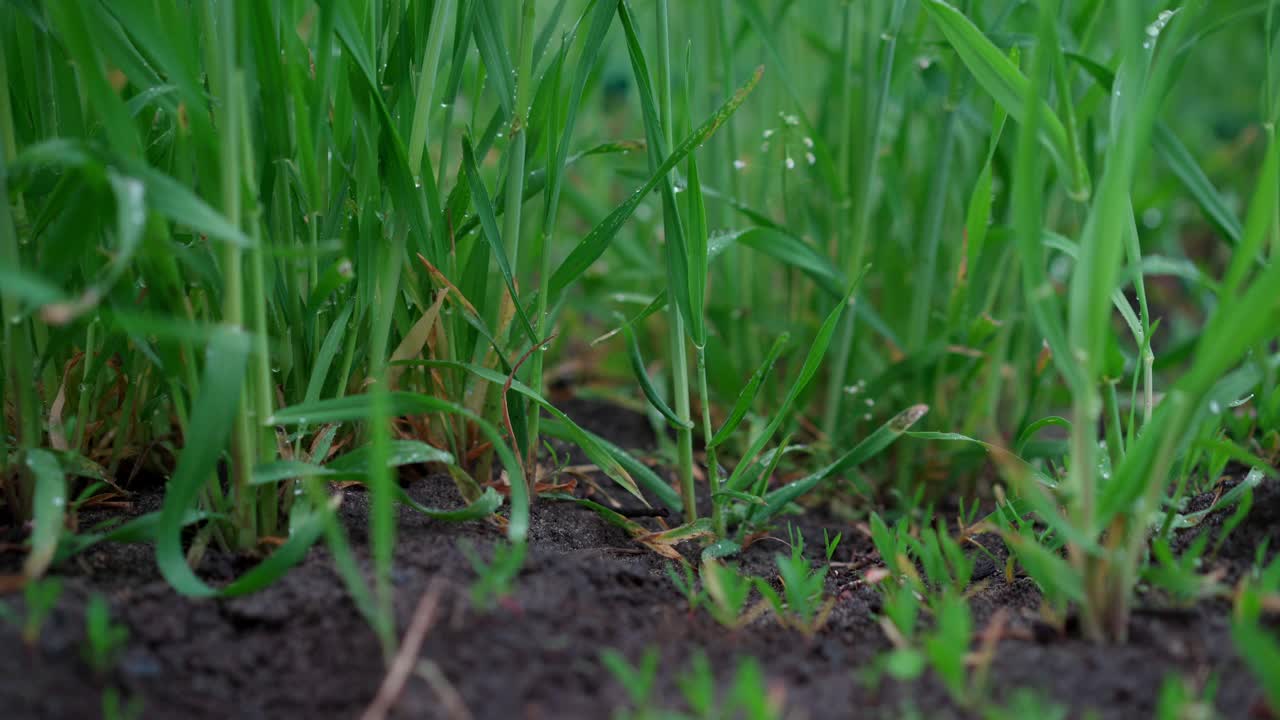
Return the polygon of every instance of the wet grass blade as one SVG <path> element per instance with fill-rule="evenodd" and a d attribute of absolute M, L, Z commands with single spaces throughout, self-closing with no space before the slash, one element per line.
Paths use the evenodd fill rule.
<path fill-rule="evenodd" d="M 163 576 L 181 594 L 196 597 L 230 596 L 248 593 L 267 586 L 300 560 L 322 532 L 322 521 L 317 515 L 304 523 L 269 557 L 244 575 L 221 589 L 212 588 L 199 578 L 187 563 L 182 550 L 181 530 L 202 486 L 212 477 L 227 442 L 247 371 L 250 344 L 248 334 L 224 327 L 216 333 L 210 342 L 207 362 L 198 398 L 193 407 L 187 435 L 200 438 L 200 442 L 187 444 L 180 457 L 173 477 L 168 485 L 156 532 L 157 563 Z"/>
<path fill-rule="evenodd" d="M 876 456 L 903 435 L 929 411 L 926 405 L 916 405 L 901 412 L 863 439 L 860 443 L 820 470 L 768 493 L 764 496 L 765 506 L 753 515 L 753 521 L 763 522 L 774 516 L 792 502 L 806 494 L 828 479 Z"/>
<path fill-rule="evenodd" d="M 790 339 L 789 333 L 783 333 L 774 343 L 763 361 L 740 392 L 730 413 L 714 436 L 708 443 L 709 447 L 719 447 L 731 436 L 752 406 L 758 393 Z"/>
<path fill-rule="evenodd" d="M 665 401 L 648 376 L 640 348 L 630 323 L 624 323 L 622 326 L 628 350 L 628 356 L 632 371 L 637 380 L 645 397 L 656 410 L 670 423 L 676 428 L 692 429 L 693 425 L 687 421 L 681 420 Z"/>
<path fill-rule="evenodd" d="M 1027 99 L 1032 90 L 1030 81 L 964 14 L 944 0 L 924 0 L 923 5 L 978 82 L 1002 108 L 1018 121 L 1025 123 Z M 1072 195 L 1079 199 L 1088 198 L 1090 191 L 1087 169 L 1077 159 L 1062 122 L 1044 100 L 1039 100 L 1044 143 L 1062 172 L 1063 177 L 1070 179 Z"/>
<path fill-rule="evenodd" d="M 745 472 L 785 421 L 790 419 L 791 409 L 817 372 L 841 317 L 858 285 L 856 281 L 828 315 L 818 332 L 810 348 L 799 373 L 765 429 L 757 435 L 727 481 L 725 486 L 731 491 L 744 491 L 750 476 Z"/>
<path fill-rule="evenodd" d="M 605 439 L 585 429 L 572 430 L 570 426 L 557 420 L 545 420 L 542 427 L 549 436 L 573 442 L 580 432 L 585 435 L 602 448 L 629 472 L 639 487 L 658 498 L 660 502 L 673 511 L 680 514 L 683 510 L 682 501 L 678 493 L 665 481 L 646 465 L 625 450 Z"/>
<path fill-rule="evenodd" d="M 645 183 L 588 233 L 573 249 L 552 275 L 549 287 L 550 299 L 554 300 L 571 284 L 577 280 L 606 250 L 616 233 L 629 218 L 643 199 L 690 153 L 709 139 L 743 103 L 758 83 L 763 73 L 763 67 L 757 69 L 751 80 L 739 89 L 702 125 L 677 146 Z"/>
<path fill-rule="evenodd" d="M 529 507 L 528 488 L 521 465 L 500 432 L 494 425 L 465 407 L 437 397 L 415 393 L 396 391 L 387 394 L 383 416 L 390 417 L 436 413 L 446 413 L 460 416 L 473 423 L 491 443 L 509 477 L 511 490 L 511 513 L 507 531 L 509 539 L 513 542 L 523 542 L 527 537 Z M 276 411 L 272 419 L 272 425 L 304 425 L 321 423 L 366 421 L 374 416 L 374 407 L 370 395 L 355 395 L 347 397 L 324 399 L 311 403 L 304 403 Z M 506 378 L 499 375 L 503 384 Z"/>
<path fill-rule="evenodd" d="M 65 475 L 55 455 L 45 450 L 30 449 L 25 452 L 24 464 L 34 479 L 34 495 L 32 501 L 32 529 L 30 541 L 31 547 L 23 567 L 23 573 L 28 580 L 35 580 L 43 575 L 54 557 L 64 526 L 67 504 Z"/>
<path fill-rule="evenodd" d="M 612 456 L 596 443 L 575 423 L 566 415 L 541 395 L 519 381 L 512 380 L 509 389 L 530 400 L 564 424 L 573 436 L 574 441 L 595 464 L 608 476 L 630 493 L 642 501 L 647 502 L 624 467 L 614 460 Z M 410 361 L 405 364 L 418 364 L 428 367 L 450 368 L 464 371 L 501 388 L 508 383 L 509 378 L 499 373 L 479 365 L 440 360 L 441 361 Z"/>
<path fill-rule="evenodd" d="M 526 314 L 517 289 L 513 272 L 500 234 L 490 198 L 479 173 L 471 143 L 467 137 L 462 140 L 463 154 L 463 167 L 470 189 L 473 202 L 481 224 L 482 232 L 504 280 L 522 328 L 528 336 L 531 345 L 538 345 L 537 333 Z"/>

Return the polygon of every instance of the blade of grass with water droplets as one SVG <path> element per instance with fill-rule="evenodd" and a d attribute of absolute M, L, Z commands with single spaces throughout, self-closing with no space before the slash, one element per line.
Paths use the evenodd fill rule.
<path fill-rule="evenodd" d="M 31 548 L 24 562 L 23 572 L 28 581 L 40 578 L 49 566 L 53 558 L 63 531 L 67 505 L 65 476 L 56 456 L 46 450 L 30 449 L 25 452 L 25 469 L 33 479 Z"/>

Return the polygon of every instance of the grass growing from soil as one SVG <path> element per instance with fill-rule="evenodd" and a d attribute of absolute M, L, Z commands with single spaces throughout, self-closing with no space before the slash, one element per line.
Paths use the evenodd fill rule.
<path fill-rule="evenodd" d="M 988 699 L 990 638 L 974 626 L 968 603 L 979 532 L 996 533 L 1010 553 L 999 570 L 1035 582 L 1046 623 L 1100 645 L 1128 642 L 1132 608 L 1155 589 L 1184 604 L 1231 596 L 1238 650 L 1280 712 L 1280 640 L 1264 627 L 1280 596 L 1280 576 L 1266 550 L 1235 588 L 1199 571 L 1246 515 L 1280 457 L 1280 151 L 1276 1 L 1033 0 L 724 0 L 124 1 L 76 0 L 0 7 L 0 315 L 3 319 L 0 508 L 23 558 L 5 583 L 41 613 L 61 564 L 98 542 L 152 542 L 162 576 L 183 596 L 228 598 L 267 588 L 321 543 L 393 670 L 404 631 L 394 613 L 398 505 L 441 522 L 489 522 L 506 536 L 489 560 L 474 554 L 477 604 L 497 610 L 519 574 L 535 503 L 576 502 L 626 530 L 642 549 L 671 559 L 672 603 L 711 613 L 731 634 L 776 621 L 809 643 L 831 610 L 826 565 L 811 566 L 787 518 L 820 505 L 871 537 L 881 562 L 863 574 L 884 599 L 878 620 L 893 647 L 874 668 L 849 668 L 850 679 L 937 677 L 957 707 L 996 718 L 1030 711 Z M 785 712 L 753 659 L 717 672 L 699 655 L 681 697 L 691 717 L 774 717 Z M 587 430 L 557 407 L 565 388 L 645 411 L 658 433 L 658 452 L 645 458 Z M 603 657 L 626 694 L 625 717 L 648 717 L 657 658 Z M 424 464 L 451 477 L 466 505 L 426 508 L 401 489 L 398 468 Z M 161 478 L 163 506 L 150 514 L 86 527 L 78 514 L 126 498 L 143 477 Z M 746 547 L 769 536 L 789 542 L 771 579 L 747 578 L 733 564 Z M 368 492 L 367 563 L 338 516 L 344 492 Z M 103 605 L 93 606 L 93 666 L 102 674 L 121 641 Z M 211 584 L 199 569 L 211 550 L 256 561 L 232 582 Z M 1231 516 L 1221 536 L 1173 553 L 1174 535 L 1218 511 Z M 561 482 L 565 446 L 599 471 L 588 484 Z M 1204 698 L 1176 682 L 1160 695 L 1170 718 Z M 1191 511 L 1188 499 L 1217 489 L 1216 505 Z M 13 620 L 38 636 L 41 617 Z"/>

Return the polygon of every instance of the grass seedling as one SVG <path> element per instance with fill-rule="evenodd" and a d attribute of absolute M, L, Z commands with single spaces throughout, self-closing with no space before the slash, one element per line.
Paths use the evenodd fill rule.
<path fill-rule="evenodd" d="M 677 562 L 666 565 L 665 571 L 672 584 L 687 603 L 690 614 L 694 613 L 704 601 L 704 591 L 698 586 L 698 577 L 691 564 L 684 562 Z M 704 574 L 707 572 L 704 565 Z"/>
<path fill-rule="evenodd" d="M 1210 535 L 1200 534 L 1180 555 L 1175 556 L 1168 541 L 1157 537 L 1152 544 L 1152 563 L 1144 570 L 1143 579 L 1167 593 L 1174 602 L 1188 608 L 1203 599 L 1224 593 L 1226 589 L 1213 574 L 1204 574 L 1199 572 Z"/>
<path fill-rule="evenodd" d="M 59 579 L 50 577 L 41 580 L 29 582 L 23 587 L 23 596 L 25 611 L 21 618 L 7 605 L 0 605 L 0 616 L 20 629 L 24 644 L 29 648 L 34 648 L 39 639 L 41 631 L 57 603 L 62 591 L 62 584 Z"/>
<path fill-rule="evenodd" d="M 499 542 L 494 545 L 491 557 L 487 562 L 469 543 L 461 543 L 459 547 L 471 564 L 477 576 L 470 588 L 471 601 L 474 607 L 483 610 L 490 610 L 511 597 L 514 585 L 524 561 L 526 550 L 525 543 L 507 543 Z"/>
<path fill-rule="evenodd" d="M 781 594 L 765 579 L 758 579 L 755 586 L 773 609 L 780 622 L 809 636 L 814 635 L 824 624 L 834 604 L 834 599 L 825 597 L 825 580 L 829 568 L 826 564 L 815 569 L 803 555 L 804 541 L 801 533 L 792 528 L 789 533 L 791 551 L 789 555 L 776 554 L 775 559 L 782 587 Z M 827 548 L 833 553 L 835 546 L 829 542 Z"/>
<path fill-rule="evenodd" d="M 128 640 L 128 631 L 126 627 L 112 622 L 109 604 L 101 595 L 95 594 L 90 597 L 85 609 L 85 644 L 83 648 L 83 656 L 97 678 L 105 678 L 115 665 Z"/>
<path fill-rule="evenodd" d="M 1231 630 L 1236 649 L 1240 654 L 1249 670 L 1260 682 L 1270 709 L 1280 708 L 1280 639 L 1264 623 L 1264 609 L 1274 602 L 1280 591 L 1280 561 L 1274 561 L 1243 581 L 1237 591 L 1231 625 Z"/>
<path fill-rule="evenodd" d="M 703 558 L 701 577 L 706 600 L 704 604 L 708 611 L 717 622 L 729 629 L 736 629 L 741 627 L 752 619 L 754 613 L 747 613 L 747 605 L 753 586 L 752 578 L 738 573 L 735 569 L 720 561 L 709 558 Z"/>
<path fill-rule="evenodd" d="M 715 673 L 705 653 L 699 651 L 694 654 L 687 668 L 683 669 L 676 682 L 685 706 L 683 711 L 660 707 L 653 697 L 658 667 L 658 651 L 651 646 L 645 652 L 638 665 L 633 666 L 617 651 L 608 648 L 601 655 L 602 662 L 626 692 L 632 709 L 617 710 L 613 716 L 619 720 L 717 720 L 721 718 L 742 718 L 746 720 L 776 720 L 782 717 L 781 703 L 768 686 L 758 661 L 748 657 L 739 659 L 727 693 L 718 693 Z"/>

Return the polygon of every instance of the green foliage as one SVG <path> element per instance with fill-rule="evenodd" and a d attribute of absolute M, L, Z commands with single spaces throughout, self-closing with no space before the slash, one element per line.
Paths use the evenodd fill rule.
<path fill-rule="evenodd" d="M 789 532 L 791 552 L 787 555 L 775 553 L 775 560 L 782 588 L 781 594 L 764 578 L 757 579 L 756 586 L 782 624 L 811 636 L 824 625 L 835 599 L 825 598 L 824 589 L 828 566 L 812 567 L 807 559 L 803 557 L 804 544 L 803 535 L 792 527 Z M 828 544 L 829 551 L 834 551 L 834 545 Z"/>
<path fill-rule="evenodd" d="M 87 663 L 97 677 L 103 678 L 111 671 L 128 641 L 128 631 L 126 627 L 111 620 L 109 604 L 101 595 L 93 594 L 88 600 L 85 610 L 85 644 L 82 649 L 82 653 Z"/>
<path fill-rule="evenodd" d="M 727 628 L 736 629 L 751 619 L 746 612 L 747 603 L 754 585 L 752 578 L 739 573 L 733 568 L 722 562 L 709 558 L 703 558 L 701 576 L 706 600 L 702 603 L 715 620 Z"/>
<path fill-rule="evenodd" d="M 1173 601 L 1184 606 L 1191 606 L 1202 599 L 1224 593 L 1227 588 L 1214 578 L 1204 575 L 1199 571 L 1209 538 L 1208 534 L 1201 534 L 1176 557 L 1167 540 L 1160 538 L 1154 540 L 1152 546 L 1152 563 L 1144 570 L 1143 579 L 1168 593 Z"/>
<path fill-rule="evenodd" d="M 45 579 L 27 582 L 23 589 L 24 613 L 21 618 L 9 605 L 0 605 L 0 617 L 20 629 L 23 642 L 29 647 L 34 647 L 39 639 L 41 630 L 55 608 L 62 591 L 62 581 L 55 577 L 49 577 Z"/>
<path fill-rule="evenodd" d="M 470 587 L 470 595 L 473 606 L 482 610 L 491 610 L 501 601 L 511 596 L 515 582 L 523 565 L 526 552 L 526 543 L 496 543 L 488 560 L 483 559 L 477 550 L 468 543 L 460 542 L 459 547 L 470 563 L 477 576 Z"/>
<path fill-rule="evenodd" d="M 154 541 L 161 574 L 188 597 L 227 597 L 266 588 L 324 538 L 348 592 L 391 656 L 396 640 L 393 571 L 397 505 L 446 522 L 504 515 L 508 543 L 477 567 L 477 605 L 507 593 L 521 565 L 536 484 L 559 459 L 539 454 L 546 436 L 569 441 L 635 502 L 664 506 L 687 521 L 657 534 L 592 499 L 581 503 L 668 557 L 675 542 L 708 539 L 706 558 L 732 555 L 804 503 L 843 482 L 906 519 L 891 526 L 871 515 L 886 621 L 902 639 L 890 667 L 905 677 L 932 666 L 958 696 L 962 598 L 973 577 L 972 555 L 923 509 L 950 495 L 972 529 L 991 460 L 1004 480 L 992 526 L 1030 577 L 1060 618 L 1075 607 L 1091 640 L 1122 641 L 1139 579 L 1188 602 L 1222 590 L 1196 572 L 1243 522 L 1280 446 L 1280 365 L 1275 352 L 1280 304 L 1280 154 L 1273 3 L 1186 2 L 1161 14 L 1147 2 L 743 2 L 654 0 L 132 2 L 81 1 L 0 7 L 0 396 L 0 505 L 25 530 L 27 592 L 59 562 L 100 541 Z M 829 603 L 795 536 L 791 555 L 777 557 L 780 589 L 713 562 L 671 576 L 678 593 L 731 629 L 744 625 L 753 586 L 786 625 L 815 633 Z M 609 392 L 633 395 L 676 433 L 657 442 L 678 483 L 557 409 L 549 373 L 585 360 Z M 169 476 L 159 513 L 70 533 L 89 488 L 121 479 L 128 467 Z M 414 461 L 446 469 L 466 503 L 453 509 L 424 508 L 398 485 L 396 468 Z M 337 480 L 357 480 L 369 491 L 368 579 L 338 514 Z M 196 572 L 207 548 L 260 558 L 242 577 L 212 588 Z M 1214 484 L 1233 460 L 1252 469 L 1213 509 L 1184 513 L 1186 499 Z M 1230 507 L 1222 532 L 1175 557 L 1170 534 Z M 581 352 L 602 319 L 621 315 L 620 342 Z M 610 96 L 601 77 L 628 74 L 630 94 Z M 24 624 L 54 600 L 36 595 Z"/>
<path fill-rule="evenodd" d="M 1237 593 L 1231 626 L 1231 632 L 1235 647 L 1250 671 L 1260 684 L 1271 708 L 1280 707 L 1280 641 L 1275 632 L 1264 624 L 1264 609 L 1275 602 L 1280 593 L 1280 560 L 1273 560 L 1268 566 L 1256 568 L 1254 573 L 1243 582 Z"/>
<path fill-rule="evenodd" d="M 781 707 L 771 693 L 759 663 L 750 657 L 739 658 L 726 692 L 718 692 L 715 672 L 705 654 L 700 651 L 694 654 L 688 666 L 679 673 L 676 683 L 685 706 L 682 711 L 660 707 L 653 696 L 658 670 L 658 649 L 650 646 L 635 667 L 616 650 L 606 649 L 601 654 L 602 663 L 625 691 L 631 708 L 616 710 L 614 716 L 620 720 L 710 720 L 733 717 L 748 720 L 776 720 L 782 717 Z"/>

